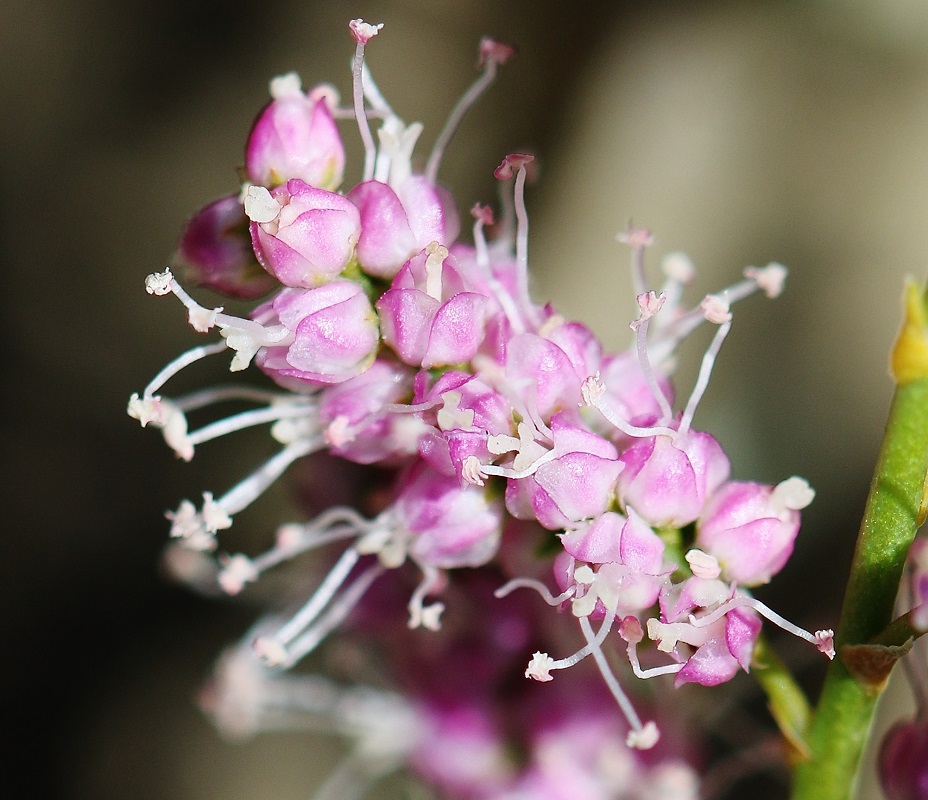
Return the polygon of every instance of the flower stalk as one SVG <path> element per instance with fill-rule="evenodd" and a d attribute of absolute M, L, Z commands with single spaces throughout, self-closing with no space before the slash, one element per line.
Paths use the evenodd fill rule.
<path fill-rule="evenodd" d="M 904 297 L 904 321 L 891 356 L 891 371 L 896 388 L 856 547 L 836 641 L 838 657 L 831 663 L 820 699 L 806 736 L 810 757 L 796 766 L 792 800 L 844 800 L 851 796 L 860 757 L 883 684 L 854 677 L 850 646 L 865 644 L 877 639 L 892 622 L 894 605 L 907 556 L 917 530 L 925 519 L 928 472 L 928 287 L 921 291 L 910 281 Z"/>

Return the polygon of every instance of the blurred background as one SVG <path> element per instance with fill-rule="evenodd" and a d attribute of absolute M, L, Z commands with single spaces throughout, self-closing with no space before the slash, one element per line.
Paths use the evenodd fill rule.
<path fill-rule="evenodd" d="M 4 185 L 0 200 L 0 251 L 2 255 L 4 529 L 2 691 L 12 797 L 81 799 L 307 798 L 336 751 L 330 743 L 277 735 L 234 746 L 221 741 L 195 708 L 194 697 L 218 650 L 245 629 L 257 610 L 196 597 L 164 581 L 157 568 L 168 529 L 162 512 L 205 488 L 222 490 L 268 453 L 260 437 L 217 444 L 189 465 L 176 462 L 159 438 L 124 416 L 126 398 L 193 340 L 176 305 L 147 297 L 142 279 L 167 263 L 184 220 L 205 202 L 235 189 L 245 138 L 273 75 L 296 69 L 307 84 L 328 81 L 350 91 L 348 18 L 387 23 L 368 55 L 377 81 L 401 116 L 425 122 L 424 154 L 456 99 L 473 78 L 477 42 L 483 33 L 516 43 L 520 53 L 463 126 L 441 169 L 463 208 L 496 198 L 492 171 L 505 153 L 526 149 L 539 155 L 539 181 L 529 189 L 534 293 L 591 325 L 613 347 L 625 346 L 633 310 L 626 253 L 613 237 L 631 219 L 656 233 L 652 265 L 666 252 L 686 250 L 702 276 L 691 300 L 736 280 L 744 266 L 778 260 L 791 268 L 787 292 L 774 303 L 755 298 L 741 305 L 696 423 L 722 440 L 739 478 L 773 482 L 800 473 L 817 489 L 793 563 L 761 597 L 808 628 L 832 625 L 892 389 L 885 370 L 905 274 L 924 277 L 928 258 L 928 6 L 918 0 L 778 2 L 404 0 L 230 4 L 211 0 L 4 2 L 0 8 L 0 134 Z M 286 515 L 284 487 L 236 522 L 236 546 L 256 548 Z M 814 690 L 824 666 L 783 642 L 784 651 Z M 687 393 L 704 341 L 696 340 L 683 356 L 679 385 Z M 214 378 L 205 367 L 191 385 Z"/>

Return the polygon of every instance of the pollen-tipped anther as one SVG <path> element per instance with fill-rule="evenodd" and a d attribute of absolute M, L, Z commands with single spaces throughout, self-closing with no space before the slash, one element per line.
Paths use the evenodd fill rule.
<path fill-rule="evenodd" d="M 640 750 L 648 750 L 654 747 L 660 739 L 660 733 L 655 722 L 649 721 L 640 729 L 634 729 L 629 732 L 626 741 L 627 746 Z"/>
<path fill-rule="evenodd" d="M 515 47 L 509 44 L 494 39 L 490 37 L 484 37 L 481 41 L 479 47 L 479 55 L 478 68 L 483 68 L 489 64 L 494 64 L 503 65 L 516 55 L 517 51 Z"/>
<path fill-rule="evenodd" d="M 375 24 L 370 24 L 365 22 L 361 19 L 354 19 L 349 22 L 349 28 L 353 38 L 359 44 L 364 45 L 368 43 L 372 38 L 378 34 L 383 27 L 383 23 Z"/>
<path fill-rule="evenodd" d="M 706 320 L 711 323 L 721 325 L 732 320 L 732 316 L 729 303 L 724 299 L 717 295 L 707 295 L 702 302 L 700 307 Z"/>
<path fill-rule="evenodd" d="M 776 262 L 772 262 L 764 268 L 750 267 L 746 268 L 743 273 L 745 277 L 755 282 L 768 298 L 773 299 L 777 298 L 783 291 L 788 271 L 786 267 Z"/>
<path fill-rule="evenodd" d="M 818 650 L 827 656 L 829 660 L 833 660 L 836 654 L 834 643 L 834 631 L 830 629 L 816 631 L 814 635 L 815 643 Z"/>
<path fill-rule="evenodd" d="M 553 663 L 553 659 L 546 653 L 540 652 L 535 652 L 532 657 L 525 671 L 525 677 L 541 682 L 547 682 L 553 680 L 553 676 L 550 675 L 550 669 Z"/>
<path fill-rule="evenodd" d="M 806 508 L 814 500 L 815 492 L 804 478 L 794 476 L 781 482 L 773 489 L 772 499 L 785 509 L 798 511 Z"/>
<path fill-rule="evenodd" d="M 494 177 L 500 180 L 510 180 L 521 169 L 527 168 L 527 165 L 534 161 L 534 156 L 528 154 L 514 153 L 506 156 L 500 164 L 494 171 Z"/>
<path fill-rule="evenodd" d="M 721 570 L 718 560 L 713 556 L 699 549 L 693 548 L 686 553 L 685 558 L 694 576 L 708 580 L 713 580 L 719 577 Z"/>

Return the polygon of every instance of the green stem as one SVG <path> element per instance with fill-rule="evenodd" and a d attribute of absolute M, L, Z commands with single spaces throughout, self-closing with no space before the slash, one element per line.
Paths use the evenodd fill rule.
<path fill-rule="evenodd" d="M 855 552 L 836 641 L 839 656 L 830 666 L 822 693 L 806 737 L 811 757 L 796 767 L 792 800 L 847 800 L 851 794 L 860 756 L 871 724 L 875 703 L 882 686 L 875 683 L 869 684 L 852 676 L 842 656 L 842 646 L 866 643 L 879 635 L 892 620 L 894 603 L 907 554 L 918 527 L 924 519 L 926 479 L 928 467 L 928 332 L 924 297 L 911 285 L 906 296 L 906 319 L 893 353 L 892 366 L 897 385 Z"/>
<path fill-rule="evenodd" d="M 809 750 L 804 738 L 811 715 L 811 710 L 806 696 L 783 661 L 769 645 L 764 637 L 760 636 L 755 645 L 752 662 L 752 673 L 767 696 L 769 708 L 781 732 L 791 747 L 791 762 L 809 757 Z"/>

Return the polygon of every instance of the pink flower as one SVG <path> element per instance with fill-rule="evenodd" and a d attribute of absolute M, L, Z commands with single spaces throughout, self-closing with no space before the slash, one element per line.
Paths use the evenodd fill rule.
<path fill-rule="evenodd" d="M 377 318 L 367 297 L 359 284 L 346 280 L 336 280 L 314 289 L 283 289 L 273 300 L 256 310 L 255 319 L 265 325 L 280 325 L 289 333 L 279 344 L 266 346 L 258 351 L 255 361 L 261 369 L 281 385 L 299 387 L 306 383 L 317 385 L 345 381 L 362 373 L 373 363 L 379 341 Z"/>
<path fill-rule="evenodd" d="M 192 283 L 235 298 L 252 299 L 268 293 L 278 285 L 274 277 L 263 270 L 255 257 L 248 232 L 248 222 L 242 204 L 235 194 L 211 202 L 198 211 L 185 225 L 174 261 Z"/>
<path fill-rule="evenodd" d="M 430 469 L 425 462 L 420 461 L 410 471 L 394 505 L 395 517 L 404 530 L 411 535 L 409 550 L 411 557 L 421 564 L 444 569 L 467 566 L 474 567 L 488 562 L 497 552 L 503 519 L 503 507 L 499 499 L 493 499 L 485 489 L 469 486 L 462 487 L 457 477 L 439 474 Z"/>
<path fill-rule="evenodd" d="M 326 96 L 331 91 L 321 87 L 308 95 L 302 91 L 299 78 L 294 72 L 274 79 L 271 83 L 272 99 L 259 114 L 249 135 L 245 150 L 245 168 L 249 179 L 256 184 L 273 187 L 295 177 L 314 187 L 334 190 L 342 183 L 345 156 L 338 130 L 327 104 Z"/>
<path fill-rule="evenodd" d="M 636 442 L 622 453 L 620 460 L 625 466 L 618 480 L 619 497 L 623 505 L 633 507 L 650 525 L 681 527 L 694 521 L 698 518 L 710 496 L 728 477 L 730 470 L 729 462 L 717 441 L 708 434 L 692 431 L 675 439 L 662 435 Z"/>
<path fill-rule="evenodd" d="M 407 458 L 416 452 L 419 432 L 415 425 L 410 433 L 409 416 L 384 413 L 384 405 L 404 402 L 412 392 L 412 373 L 410 369 L 392 360 L 376 359 L 370 367 L 359 375 L 340 383 L 325 387 L 319 395 L 319 417 L 325 425 L 330 452 L 338 456 L 361 464 L 388 463 Z M 422 424 L 423 431 L 428 429 Z"/>
<path fill-rule="evenodd" d="M 586 376 L 580 376 L 568 354 L 554 342 L 533 333 L 526 333 L 511 337 L 506 346 L 506 376 L 511 386 L 537 408 L 538 415 L 547 420 L 559 410 L 577 407 L 581 399 L 581 383 Z"/>
<path fill-rule="evenodd" d="M 696 649 L 676 676 L 675 681 L 676 687 L 691 682 L 709 686 L 714 686 L 731 679 L 741 667 L 745 672 L 749 671 L 754 645 L 761 629 L 761 621 L 752 611 L 738 608 L 730 610 L 720 621 L 702 630 L 706 631 L 706 639 Z"/>
<path fill-rule="evenodd" d="M 881 746 L 879 756 L 879 768 L 880 782 L 887 800 L 923 800 L 928 794 L 928 719 L 918 718 L 914 720 L 895 724 L 886 735 Z"/>
<path fill-rule="evenodd" d="M 347 196 L 359 208 L 362 230 L 357 246 L 358 260 L 366 273 L 382 278 L 392 279 L 407 260 L 434 241 L 449 247 L 458 235 L 459 223 L 452 199 L 442 188 L 428 184 L 422 176 L 410 176 L 398 189 L 376 180 L 367 181 L 358 185 Z"/>
<path fill-rule="evenodd" d="M 286 286 L 310 288 L 337 277 L 351 261 L 360 233 L 360 218 L 357 208 L 343 196 L 313 187 L 299 179 L 292 179 L 270 191 L 262 187 L 249 187 L 245 202 L 245 212 L 251 220 L 250 229 L 254 251 L 261 265 Z"/>
<path fill-rule="evenodd" d="M 809 485 L 796 477 L 775 487 L 747 482 L 732 482 L 720 487 L 709 500 L 698 521 L 696 544 L 717 559 L 727 580 L 748 586 L 766 583 L 785 565 L 791 553 L 800 525 L 799 510 L 811 501 Z"/>
<path fill-rule="evenodd" d="M 507 483 L 506 498 L 507 509 L 517 518 L 528 519 L 535 518 L 545 527 L 553 530 L 574 526 L 577 522 L 598 517 L 605 513 L 614 499 L 616 479 L 623 468 L 614 446 L 610 442 L 571 422 L 564 413 L 551 420 L 555 456 L 539 466 L 532 475 L 520 479 L 510 478 Z"/>
<path fill-rule="evenodd" d="M 377 301 L 384 341 L 393 348 L 404 362 L 427 369 L 469 361 L 476 353 L 483 337 L 487 297 L 468 291 L 455 269 L 453 260 L 443 246 L 434 241 L 421 253 L 406 263 L 396 276 L 390 289 Z"/>

